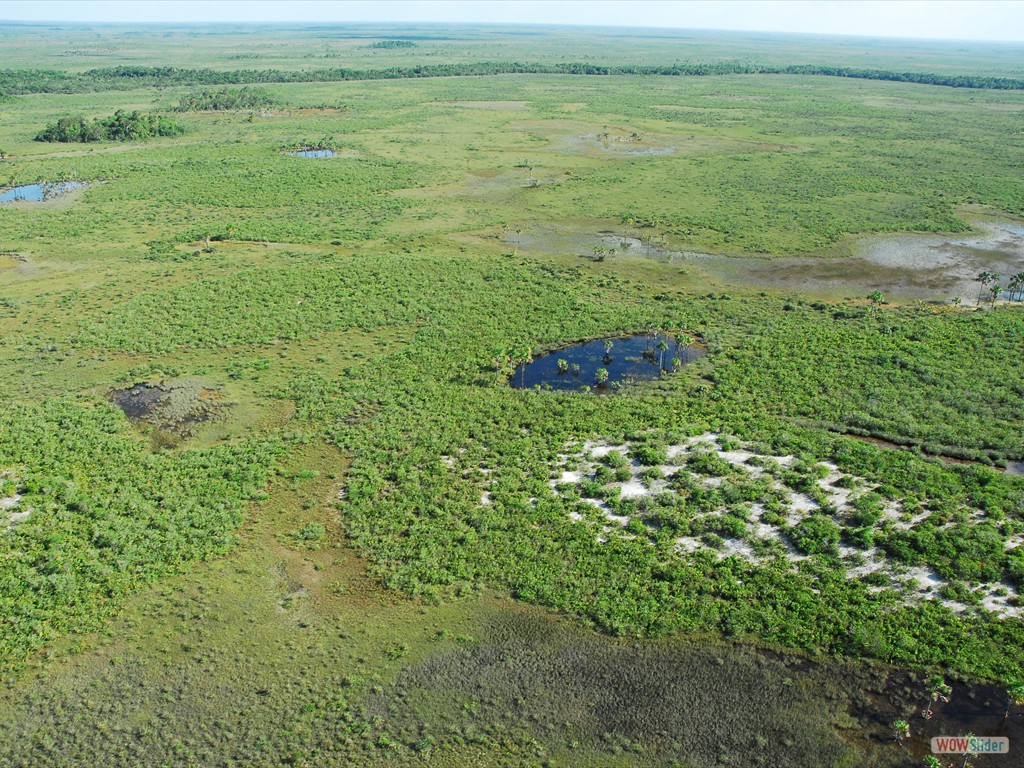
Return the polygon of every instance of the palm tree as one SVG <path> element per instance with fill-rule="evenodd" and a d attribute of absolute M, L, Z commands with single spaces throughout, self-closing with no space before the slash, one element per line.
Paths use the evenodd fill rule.
<path fill-rule="evenodd" d="M 1024 270 L 1014 275 L 1011 282 L 1015 280 L 1018 291 L 1018 300 L 1024 300 Z M 1013 297 L 1011 293 L 1011 301 Z"/>
<path fill-rule="evenodd" d="M 603 368 L 598 368 L 595 375 L 595 380 L 598 385 L 603 385 L 607 381 L 609 377 L 609 373 L 607 369 Z"/>
<path fill-rule="evenodd" d="M 967 750 L 964 754 L 964 761 L 961 768 L 967 768 L 969 761 L 971 756 L 975 754 L 970 745 L 970 740 L 974 738 L 974 733 L 968 732 L 964 737 L 968 743 Z"/>
<path fill-rule="evenodd" d="M 991 304 L 993 308 L 999 295 L 1003 292 L 1003 287 L 997 284 L 990 287 L 991 299 Z"/>
<path fill-rule="evenodd" d="M 665 339 L 661 339 L 656 346 L 660 353 L 659 356 L 659 377 L 662 371 L 663 365 L 664 353 L 668 350 L 669 346 Z"/>
<path fill-rule="evenodd" d="M 1004 715 L 1004 719 L 1008 717 L 1012 706 L 1024 706 L 1024 683 L 1020 682 L 1016 682 L 1009 685 L 1006 690 L 1008 697 L 1008 704 Z"/>
<path fill-rule="evenodd" d="M 987 271 L 981 271 L 975 279 L 981 284 L 976 305 L 980 307 L 981 298 L 985 288 L 989 283 L 993 281 L 993 274 Z"/>
<path fill-rule="evenodd" d="M 605 355 L 604 359 L 606 362 L 610 360 L 610 352 L 613 347 L 613 341 L 609 339 L 604 342 Z"/>
<path fill-rule="evenodd" d="M 929 701 L 925 709 L 922 713 L 925 719 L 931 719 L 933 714 L 932 709 L 932 705 L 937 701 L 948 702 L 951 692 L 951 688 L 940 675 L 930 677 L 926 685 L 926 689 L 929 694 Z"/>
<path fill-rule="evenodd" d="M 962 302 L 962 298 L 958 296 L 953 298 L 951 302 L 954 307 L 959 310 L 961 306 Z"/>

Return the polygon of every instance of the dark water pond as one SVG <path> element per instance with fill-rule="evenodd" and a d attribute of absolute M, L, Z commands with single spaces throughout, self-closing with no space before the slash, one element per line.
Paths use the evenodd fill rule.
<path fill-rule="evenodd" d="M 293 156 L 307 158 L 322 158 L 333 157 L 337 155 L 335 151 L 327 149 L 309 149 L 288 153 Z"/>
<path fill-rule="evenodd" d="M 130 419 L 146 423 L 183 437 L 192 436 L 199 425 L 219 418 L 225 406 L 218 391 L 207 387 L 195 380 L 181 379 L 156 383 L 139 382 L 128 388 L 112 391 L 109 396 L 116 406 Z"/>
<path fill-rule="evenodd" d="M 1024 476 L 1024 461 L 1015 461 L 1007 463 L 1005 471 L 1007 475 Z"/>
<path fill-rule="evenodd" d="M 84 186 L 84 182 L 43 182 L 35 184 L 24 185 L 5 190 L 0 193 L 0 203 L 17 202 L 43 202 L 60 196 L 65 193 Z"/>
<path fill-rule="evenodd" d="M 510 380 L 513 387 L 519 389 L 531 389 L 538 386 L 546 389 L 577 390 L 587 386 L 603 391 L 628 382 L 657 379 L 662 371 L 672 371 L 678 366 L 690 363 L 706 355 L 706 348 L 696 342 L 681 346 L 671 337 L 641 334 L 627 337 L 595 340 L 566 347 L 538 357 L 531 362 L 517 367 Z M 607 377 L 603 382 L 598 380 L 598 370 L 607 371 Z M 668 344 L 668 350 L 658 350 L 658 344 L 663 340 Z"/>

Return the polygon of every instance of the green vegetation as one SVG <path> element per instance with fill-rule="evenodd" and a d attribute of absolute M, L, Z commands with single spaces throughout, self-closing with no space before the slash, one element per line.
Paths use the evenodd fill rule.
<path fill-rule="evenodd" d="M 416 48 L 416 43 L 410 40 L 384 40 L 371 44 L 369 47 L 373 49 L 384 49 L 386 50 Z"/>
<path fill-rule="evenodd" d="M 220 89 L 202 90 L 182 97 L 175 111 L 182 112 L 207 111 L 219 111 L 268 108 L 279 104 L 267 90 L 246 87 L 240 88 L 231 88 L 225 87 Z"/>
<path fill-rule="evenodd" d="M 1014 56 L 922 44 L 916 64 L 897 44 L 852 42 L 842 51 L 819 42 L 693 35 L 691 58 L 679 61 L 679 39 L 603 38 L 596 31 L 507 35 L 487 30 L 261 31 L 280 46 L 259 48 L 245 29 L 206 34 L 68 30 L 62 43 L 46 30 L 0 28 L 0 90 L 11 93 L 0 130 L 4 187 L 74 178 L 86 186 L 44 204 L 0 204 L 0 676 L 0 764 L 396 765 L 902 765 L 921 748 L 923 704 L 937 727 L 980 730 L 975 714 L 954 707 L 965 689 L 1002 719 L 1024 673 L 1024 479 L 1000 469 L 1024 458 L 1024 392 L 1019 373 L 1024 320 L 1018 252 L 999 242 L 971 257 L 1006 260 L 949 274 L 898 260 L 903 232 L 958 233 L 1024 214 L 1021 69 Z M 700 339 L 708 356 L 611 393 L 512 390 L 507 378 L 521 362 L 580 341 L 648 333 L 653 356 L 669 363 L 675 338 Z M 102 134 L 108 145 L 55 147 L 31 137 L 54 116 L 104 114 L 116 118 L 59 120 L 54 135 Z M 823 259 L 847 288 L 808 288 L 792 265 L 794 255 Z M 179 104 L 175 141 L 119 142 L 168 121 L 145 111 Z M 865 234 L 886 246 L 869 273 L 856 272 Z M 337 149 L 332 158 L 293 158 L 285 149 Z M 60 70 L 30 69 L 41 56 L 60 57 Z M 274 105 L 345 104 L 262 113 Z M 140 45 L 159 66 L 137 67 Z M 926 684 L 936 674 L 954 691 Z"/>
<path fill-rule="evenodd" d="M 184 132 L 184 128 L 168 118 L 153 114 L 143 114 L 137 111 L 129 113 L 120 110 L 110 117 L 89 121 L 81 117 L 65 117 L 50 125 L 36 135 L 35 140 L 41 142 L 84 143 L 104 141 L 134 141 L 147 138 L 179 135 Z"/>

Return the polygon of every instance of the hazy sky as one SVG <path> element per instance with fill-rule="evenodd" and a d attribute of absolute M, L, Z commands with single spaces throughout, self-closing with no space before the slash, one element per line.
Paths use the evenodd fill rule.
<path fill-rule="evenodd" d="M 175 22 L 380 22 L 449 22 L 534 23 L 781 31 L 857 35 L 1024 41 L 1024 0 L 701 0 L 147 0 L 0 0 L 0 21 Z"/>

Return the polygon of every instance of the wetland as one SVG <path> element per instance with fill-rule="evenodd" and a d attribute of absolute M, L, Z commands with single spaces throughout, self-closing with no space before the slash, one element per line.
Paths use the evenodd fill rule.
<path fill-rule="evenodd" d="M 42 179 L 118 179 L 56 204 L 2 204 L 0 209 L 0 765 L 334 766 L 880 766 L 920 765 L 931 734 L 971 732 L 1022 741 L 1024 662 L 1024 391 L 1021 380 L 1024 148 L 1015 139 L 1024 105 L 1020 46 L 810 38 L 667 31 L 485 27 L 41 27 L 0 25 L 0 162 L 6 190 Z M 59 115 L 116 115 L 140 109 L 183 130 L 59 151 L 32 139 Z M 416 40 L 416 46 L 373 46 L 375 40 Z M 257 101 L 234 99 L 258 82 Z"/>

